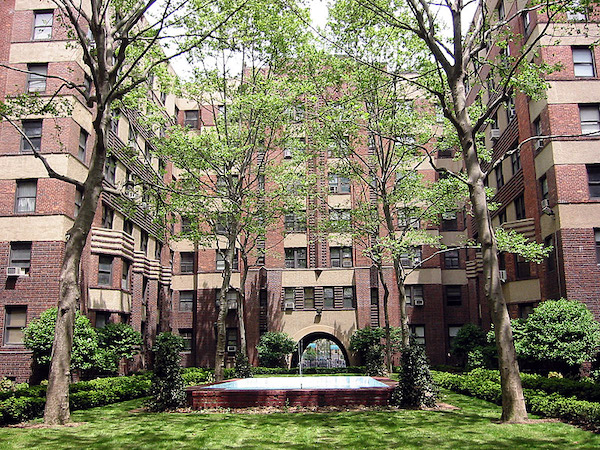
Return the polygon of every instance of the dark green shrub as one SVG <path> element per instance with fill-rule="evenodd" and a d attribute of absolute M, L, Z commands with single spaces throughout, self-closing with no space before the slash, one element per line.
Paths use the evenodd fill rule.
<path fill-rule="evenodd" d="M 250 364 L 247 356 L 241 352 L 237 352 L 236 356 L 235 365 L 235 375 L 234 373 L 235 378 L 248 378 L 252 377 L 252 368 Z"/>
<path fill-rule="evenodd" d="M 295 350 L 296 346 L 295 342 L 286 333 L 280 332 L 267 332 L 261 336 L 257 347 L 260 363 L 266 367 L 285 367 L 286 363 L 285 358 Z"/>
<path fill-rule="evenodd" d="M 153 411 L 162 411 L 177 408 L 183 405 L 185 401 L 184 382 L 182 376 L 182 370 L 180 366 L 181 357 L 180 352 L 184 349 L 182 337 L 168 333 L 160 333 L 157 337 L 155 345 L 153 349 L 154 353 L 154 368 L 151 380 L 152 381 L 150 391 L 151 398 L 148 402 L 149 409 Z"/>
<path fill-rule="evenodd" d="M 23 422 L 41 416 L 43 413 L 45 405 L 45 398 L 35 397 L 13 397 L 0 402 L 0 425 L 4 425 Z"/>
<path fill-rule="evenodd" d="M 114 374 L 118 372 L 119 364 L 122 358 L 131 360 L 135 355 L 139 353 L 142 342 L 141 333 L 133 329 L 130 325 L 122 323 L 109 323 L 105 327 L 97 329 L 98 348 L 96 369 L 100 372 Z"/>
<path fill-rule="evenodd" d="M 399 382 L 392 395 L 392 403 L 399 406 L 412 407 L 434 407 L 437 397 L 438 391 L 431 374 L 425 352 L 422 346 L 413 343 L 410 347 L 402 351 L 400 371 L 399 372 Z"/>
<path fill-rule="evenodd" d="M 193 367 L 183 369 L 182 375 L 184 382 L 184 386 L 193 386 L 207 383 L 213 380 L 213 375 L 214 371 L 211 369 L 206 369 Z"/>
<path fill-rule="evenodd" d="M 385 365 L 385 347 L 383 343 L 386 331 L 382 328 L 373 328 L 368 327 L 356 330 L 352 335 L 350 341 L 350 350 L 358 355 L 360 359 L 364 362 L 366 367 L 365 374 L 371 376 L 380 376 L 384 374 L 386 370 Z"/>
<path fill-rule="evenodd" d="M 479 326 L 471 323 L 467 323 L 460 328 L 457 334 L 452 340 L 451 351 L 452 355 L 461 359 L 465 363 L 468 354 L 477 348 L 487 345 L 486 334 Z"/>

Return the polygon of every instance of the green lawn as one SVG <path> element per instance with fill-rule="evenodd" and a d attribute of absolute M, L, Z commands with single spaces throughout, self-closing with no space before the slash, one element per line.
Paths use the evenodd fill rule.
<path fill-rule="evenodd" d="M 444 401 L 462 409 L 451 411 L 418 411 L 412 410 L 322 413 L 228 414 L 165 414 L 133 413 L 129 411 L 142 405 L 139 400 L 73 413 L 72 420 L 86 423 L 80 426 L 49 429 L 0 428 L 0 448 L 52 448 L 61 449 L 104 448 L 108 449 L 133 448 L 239 448 L 298 449 L 325 446 L 329 448 L 451 448 L 455 449 L 474 448 L 480 449 L 517 448 L 600 448 L 600 436 L 562 423 L 538 423 L 530 425 L 501 425 L 493 421 L 500 416 L 499 407 L 483 401 L 445 391 Z"/>

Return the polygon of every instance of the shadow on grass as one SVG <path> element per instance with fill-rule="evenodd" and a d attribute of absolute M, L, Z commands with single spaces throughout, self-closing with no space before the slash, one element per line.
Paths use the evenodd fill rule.
<path fill-rule="evenodd" d="M 529 425 L 503 425 L 492 422 L 500 416 L 500 408 L 486 402 L 454 394 L 450 394 L 443 400 L 462 409 L 451 411 L 429 411 L 409 410 L 387 411 L 356 411 L 321 413 L 226 414 L 171 414 L 131 413 L 132 409 L 140 406 L 140 400 L 74 413 L 73 421 L 88 423 L 74 428 L 44 429 L 0 429 L 0 439 L 2 448 L 167 448 L 225 448 L 300 449 L 324 446 L 339 448 L 490 448 L 600 448 L 600 436 L 560 423 L 538 423 Z"/>

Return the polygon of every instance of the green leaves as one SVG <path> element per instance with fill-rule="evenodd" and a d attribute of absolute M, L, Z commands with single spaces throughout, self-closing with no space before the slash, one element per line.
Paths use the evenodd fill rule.
<path fill-rule="evenodd" d="M 495 232 L 498 250 L 519 255 L 523 257 L 528 261 L 534 262 L 538 264 L 542 262 L 549 255 L 552 250 L 552 246 L 545 246 L 529 240 L 523 235 L 512 230 L 505 230 L 499 227 Z"/>

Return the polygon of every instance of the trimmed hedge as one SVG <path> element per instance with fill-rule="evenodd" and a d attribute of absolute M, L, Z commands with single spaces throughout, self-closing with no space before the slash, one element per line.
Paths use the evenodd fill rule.
<path fill-rule="evenodd" d="M 540 416 L 553 417 L 595 428 L 600 427 L 600 403 L 577 399 L 575 396 L 565 397 L 556 392 L 549 393 L 542 389 L 523 388 L 526 403 L 529 411 Z M 463 375 L 438 372 L 434 372 L 434 379 L 438 385 L 456 392 L 475 397 L 501 405 L 501 390 L 498 373 L 493 371 L 483 371 L 478 369 L 470 373 Z M 541 382 L 536 375 L 531 384 L 540 385 L 547 385 L 556 388 L 559 384 L 554 382 L 555 379 L 545 379 L 554 383 Z M 565 379 L 558 379 L 561 383 Z"/>
<path fill-rule="evenodd" d="M 147 396 L 150 385 L 149 374 L 128 376 L 103 378 L 71 384 L 69 397 L 71 410 L 87 409 L 108 404 Z M 0 402 L 0 425 L 16 423 L 40 417 L 43 413 L 45 404 L 46 386 L 39 386 L 19 389 L 15 391 L 6 391 L 1 393 L 3 398 Z"/>

